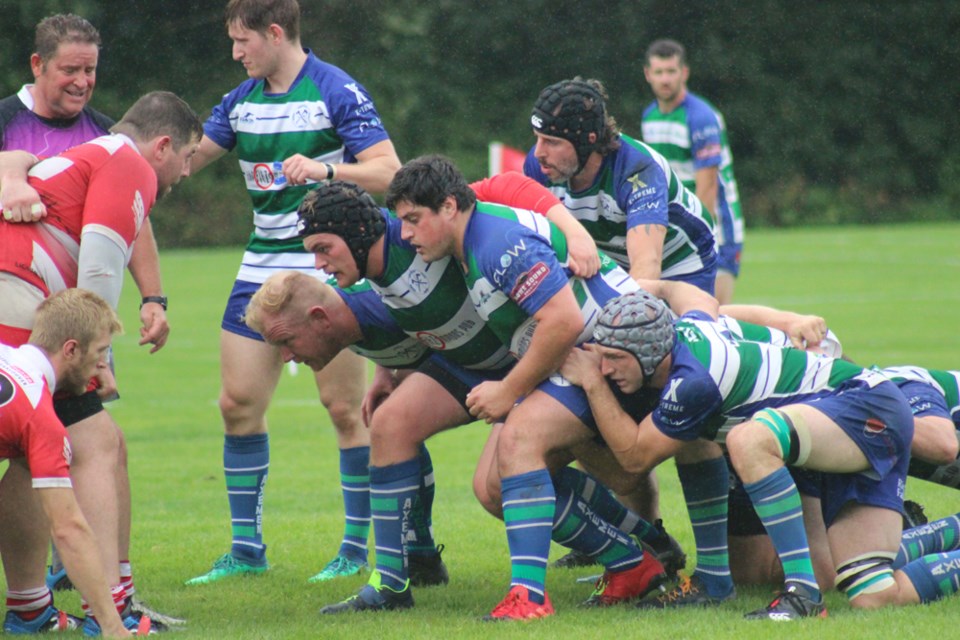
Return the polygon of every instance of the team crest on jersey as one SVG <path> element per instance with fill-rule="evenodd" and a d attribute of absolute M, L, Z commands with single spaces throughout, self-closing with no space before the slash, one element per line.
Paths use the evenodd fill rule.
<path fill-rule="evenodd" d="M 445 341 L 440 337 L 432 333 L 424 331 L 421 331 L 416 333 L 416 338 L 427 347 L 436 350 L 444 350 L 446 347 Z"/>
<path fill-rule="evenodd" d="M 294 124 L 299 128 L 303 129 L 309 124 L 310 116 L 309 110 L 306 106 L 302 106 L 293 113 L 292 118 Z"/>
<path fill-rule="evenodd" d="M 870 418 L 865 421 L 864 432 L 867 436 L 876 436 L 885 432 L 887 428 L 884 422 L 876 418 Z"/>
<path fill-rule="evenodd" d="M 410 270 L 408 277 L 409 286 L 417 293 L 423 294 L 430 289 L 430 281 L 424 273 L 418 270 Z"/>
<path fill-rule="evenodd" d="M 510 297 L 517 303 L 520 304 L 536 292 L 536 291 L 545 278 L 550 274 L 550 268 L 542 261 L 535 264 L 531 269 L 520 276 L 517 283 L 511 291 Z"/>
<path fill-rule="evenodd" d="M 62 455 L 67 464 L 70 465 L 72 462 L 72 450 L 68 436 L 64 436 L 64 442 Z"/>
<path fill-rule="evenodd" d="M 16 396 L 16 387 L 11 379 L 1 372 L 0 375 L 0 406 L 8 404 Z"/>

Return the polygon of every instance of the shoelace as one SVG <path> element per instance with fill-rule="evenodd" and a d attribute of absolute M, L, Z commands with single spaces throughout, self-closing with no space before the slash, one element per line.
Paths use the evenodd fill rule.
<path fill-rule="evenodd" d="M 691 577 L 685 576 L 681 576 L 681 581 L 675 588 L 663 595 L 658 597 L 658 600 L 665 603 L 668 602 L 674 602 L 692 593 L 696 593 L 698 590 L 692 583 Z"/>
<path fill-rule="evenodd" d="M 497 605 L 491 613 L 494 616 L 501 614 L 507 613 L 521 604 L 521 595 L 517 592 L 512 592 L 507 595 L 507 597 Z"/>

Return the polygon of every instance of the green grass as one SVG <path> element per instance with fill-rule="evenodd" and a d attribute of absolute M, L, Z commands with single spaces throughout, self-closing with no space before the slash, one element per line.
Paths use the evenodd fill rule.
<path fill-rule="evenodd" d="M 575 606 L 589 594 L 590 586 L 573 582 L 583 571 L 551 570 L 547 585 L 559 615 L 528 625 L 484 625 L 477 621 L 505 594 L 510 573 L 503 524 L 486 515 L 472 497 L 471 480 L 475 460 L 488 429 L 476 423 L 430 440 L 438 487 L 434 516 L 437 540 L 446 544 L 451 585 L 416 591 L 417 608 L 403 613 L 318 618 L 317 608 L 353 593 L 365 578 L 310 586 L 305 581 L 328 561 L 339 545 L 342 523 L 335 438 L 307 371 L 284 376 L 270 412 L 272 461 L 263 526 L 273 569 L 262 576 L 201 587 L 184 587 L 182 581 L 207 570 L 214 559 L 229 549 L 229 517 L 221 467 L 222 429 L 217 408 L 219 317 L 238 265 L 240 250 L 164 252 L 162 259 L 173 331 L 169 345 L 153 357 L 136 345 L 136 292 L 128 281 L 121 307 L 128 333 L 117 341 L 118 378 L 123 398 L 111 411 L 127 433 L 134 498 L 134 565 L 140 593 L 156 608 L 190 618 L 190 630 L 181 637 L 266 638 L 467 638 L 544 636 L 555 633 L 578 638 L 639 637 L 662 638 L 766 638 L 773 635 L 769 625 L 743 622 L 740 614 L 767 603 L 769 589 L 740 589 L 740 598 L 719 610 L 640 613 L 633 609 L 583 610 Z M 848 353 L 861 363 L 904 364 L 960 369 L 960 344 L 955 336 L 960 299 L 960 225 L 936 225 L 751 232 L 736 300 L 822 314 L 840 337 Z M 775 627 L 780 637 L 856 637 L 935 638 L 954 632 L 960 601 L 954 599 L 923 607 L 865 613 L 852 610 L 841 596 L 829 595 L 830 619 Z M 669 527 L 689 551 L 694 547 L 672 462 L 660 469 L 662 510 Z M 912 480 L 907 496 L 921 501 L 935 518 L 957 511 L 957 493 Z M 70 611 L 78 608 L 75 594 L 57 597 Z"/>

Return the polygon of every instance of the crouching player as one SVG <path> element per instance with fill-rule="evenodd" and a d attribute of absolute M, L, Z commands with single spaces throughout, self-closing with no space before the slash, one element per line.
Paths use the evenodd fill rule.
<path fill-rule="evenodd" d="M 104 300 L 87 290 L 69 289 L 47 298 L 39 307 L 28 343 L 16 349 L 0 344 L 0 459 L 9 459 L 10 465 L 28 467 L 33 486 L 17 481 L 23 474 L 4 474 L 3 499 L 0 503 L 0 549 L 7 585 L 7 613 L 4 622 L 4 633 L 25 634 L 76 629 L 82 625 L 89 636 L 100 632 L 109 637 L 129 637 L 129 629 L 148 634 L 151 620 L 126 616 L 122 621 L 117 609 L 125 604 L 113 601 L 93 534 L 77 503 L 70 477 L 71 448 L 68 434 L 53 410 L 52 393 L 56 389 L 80 394 L 99 369 L 106 367 L 105 357 L 113 335 L 122 329 L 116 314 Z M 45 582 L 48 524 L 50 533 L 72 580 L 90 608 L 86 622 L 56 609 Z"/>

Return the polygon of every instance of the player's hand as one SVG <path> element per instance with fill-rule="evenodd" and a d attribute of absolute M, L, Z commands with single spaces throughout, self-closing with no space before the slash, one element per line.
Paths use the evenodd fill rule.
<path fill-rule="evenodd" d="M 585 387 L 591 382 L 595 382 L 603 378 L 600 368 L 601 357 L 598 353 L 578 347 L 574 347 L 567 356 L 560 370 L 561 375 L 568 381 L 576 386 Z"/>
<path fill-rule="evenodd" d="M 362 402 L 361 409 L 363 422 L 368 429 L 373 415 L 377 408 L 381 405 L 397 386 L 398 382 L 396 377 L 391 370 L 378 366 L 372 381 Z"/>
<path fill-rule="evenodd" d="M 102 399 L 115 397 L 118 392 L 117 383 L 110 365 L 106 362 L 102 362 L 98 364 L 95 376 L 100 385 L 96 391 L 97 395 Z"/>
<path fill-rule="evenodd" d="M 47 212 L 45 205 L 43 204 L 37 191 L 24 180 L 7 179 L 3 181 L 3 186 L 0 190 L 0 206 L 4 219 L 10 222 L 35 222 L 46 216 Z"/>
<path fill-rule="evenodd" d="M 296 154 L 286 159 L 282 165 L 282 171 L 288 182 L 293 185 L 301 185 L 306 184 L 308 180 L 317 181 L 325 180 L 327 175 L 327 169 L 324 163 L 313 160 L 301 154 Z"/>
<path fill-rule="evenodd" d="M 474 387 L 468 394 L 466 400 L 467 408 L 474 417 L 491 424 L 505 418 L 516 402 L 518 398 L 502 381 L 485 381 Z"/>
<path fill-rule="evenodd" d="M 825 319 L 821 317 L 812 315 L 798 315 L 788 326 L 787 333 L 792 345 L 796 348 L 808 350 L 818 349 L 822 341 L 826 338 L 827 332 L 827 327 Z"/>
<path fill-rule="evenodd" d="M 140 333 L 141 338 L 138 344 L 142 346 L 148 344 L 152 344 L 151 354 L 155 353 L 166 344 L 170 330 L 169 324 L 166 317 L 166 313 L 161 304 L 153 302 L 147 302 L 141 306 L 140 313 L 141 324 Z"/>
<path fill-rule="evenodd" d="M 600 258 L 596 244 L 594 240 L 585 229 L 581 228 L 566 237 L 567 241 L 570 268 L 574 275 L 584 278 L 593 277 L 600 269 Z"/>

